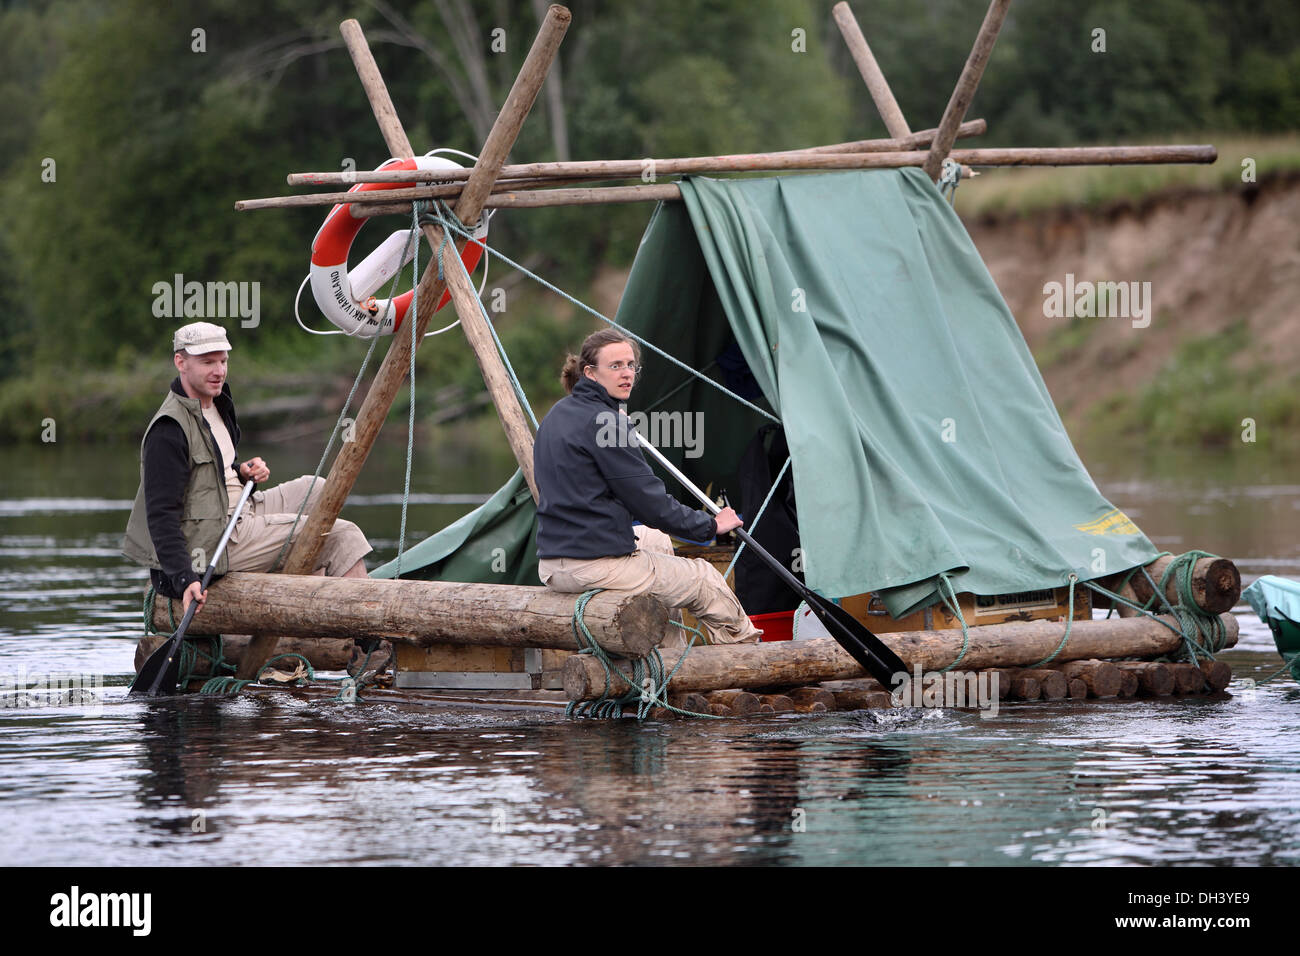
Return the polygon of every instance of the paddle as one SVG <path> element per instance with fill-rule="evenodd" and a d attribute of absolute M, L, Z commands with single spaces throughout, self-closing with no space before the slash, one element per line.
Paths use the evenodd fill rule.
<path fill-rule="evenodd" d="M 847 653 L 884 686 L 891 689 L 895 686 L 896 674 L 909 672 L 902 660 L 868 629 L 839 606 L 815 593 L 802 582 L 783 564 L 765 550 L 741 527 L 732 532 L 741 538 L 754 554 L 775 571 L 802 599 L 823 623 L 829 633 Z M 647 451 L 715 515 L 722 509 L 629 425 L 629 429 L 641 447 Z"/>
<path fill-rule="evenodd" d="M 171 637 L 153 652 L 138 672 L 129 690 L 129 694 L 143 694 L 147 696 L 155 696 L 173 691 L 179 678 L 180 651 L 183 638 L 200 604 L 195 599 L 187 608 L 180 624 Z M 201 581 L 201 591 L 206 591 L 215 571 L 215 567 L 231 535 L 245 504 L 256 484 L 250 481 L 245 484 L 241 495 Z"/>

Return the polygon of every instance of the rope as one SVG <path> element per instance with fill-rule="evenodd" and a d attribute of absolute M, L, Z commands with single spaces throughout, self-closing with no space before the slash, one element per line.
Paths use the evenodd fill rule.
<path fill-rule="evenodd" d="M 753 519 L 749 524 L 747 530 L 752 536 L 755 532 L 758 524 L 774 494 L 791 465 L 792 457 L 788 455 L 786 460 Z M 742 540 L 726 570 L 723 575 L 724 579 L 730 574 L 738 561 L 747 543 L 746 541 Z"/>
<path fill-rule="evenodd" d="M 938 577 L 941 583 L 946 585 L 949 593 L 945 595 L 941 588 L 939 592 L 942 602 L 959 621 L 963 635 L 963 640 L 960 652 L 952 662 L 939 670 L 938 673 L 944 673 L 951 670 L 957 666 L 966 654 L 969 646 L 969 631 L 968 626 L 964 619 L 956 593 L 947 572 L 941 572 Z"/>
<path fill-rule="evenodd" d="M 941 175 L 937 185 L 941 193 L 949 201 L 950 206 L 955 204 L 955 194 L 961 179 L 961 165 L 949 158 L 945 158 L 942 165 Z"/>
<path fill-rule="evenodd" d="M 584 613 L 589 600 L 604 589 L 597 588 L 582 593 L 575 603 L 571 626 L 581 654 L 592 655 L 601 665 L 606 679 L 600 697 L 593 701 L 570 701 L 565 712 L 568 717 L 620 718 L 626 705 L 637 704 L 637 720 L 643 719 L 653 707 L 659 706 L 683 716 L 719 719 L 714 715 L 697 713 L 670 705 L 665 691 L 697 639 L 704 640 L 700 631 L 675 620 L 670 622 L 678 627 L 692 632 L 692 637 L 673 669 L 665 676 L 663 658 L 656 647 L 649 656 L 632 660 L 632 672 L 630 676 L 621 671 L 611 657 L 596 641 L 585 623 Z M 609 688 L 613 686 L 615 675 L 629 685 L 629 692 L 619 697 L 610 697 Z"/>
<path fill-rule="evenodd" d="M 410 331 L 410 346 L 408 376 L 409 389 L 408 434 L 404 483 L 402 499 L 399 535 L 399 545 L 396 560 L 395 578 L 400 578 L 407 520 L 413 452 L 415 421 L 415 377 L 416 327 L 418 323 L 419 245 L 418 239 L 414 244 L 412 263 L 412 301 L 407 313 L 408 324 Z M 412 214 L 411 239 L 414 240 L 419 228 L 419 219 L 422 204 L 413 204 Z M 439 273 L 441 278 L 441 259 Z"/>
<path fill-rule="evenodd" d="M 1065 632 L 1061 641 L 1052 653 L 1036 663 L 1028 665 L 1030 669 L 1044 666 L 1054 660 L 1065 647 L 1070 635 L 1075 614 L 1074 610 L 1075 588 L 1078 577 L 1073 571 L 1069 575 L 1068 608 Z"/>
<path fill-rule="evenodd" d="M 663 350 L 651 342 L 615 322 L 530 270 L 481 240 L 475 240 L 494 256 L 563 298 L 571 304 L 599 319 L 668 361 L 772 422 L 781 423 L 778 417 L 754 404 Z M 467 238 L 473 238 L 458 221 L 444 223 L 453 231 Z"/>

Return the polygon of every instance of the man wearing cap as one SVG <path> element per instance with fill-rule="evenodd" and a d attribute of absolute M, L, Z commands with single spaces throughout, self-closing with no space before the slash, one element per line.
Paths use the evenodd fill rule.
<path fill-rule="evenodd" d="M 207 593 L 201 590 L 201 576 L 233 512 L 245 481 L 266 482 L 271 472 L 260 456 L 238 463 L 235 452 L 240 435 L 229 385 L 225 383 L 230 346 L 224 328 L 198 321 L 175 332 L 173 361 L 179 374 L 147 428 L 141 447 L 141 481 L 129 519 L 123 549 L 124 555 L 151 569 L 152 582 L 159 594 L 182 599 L 185 608 L 196 599 L 201 609 Z M 215 569 L 218 575 L 233 571 L 271 571 L 284 549 L 305 496 L 309 499 L 296 528 L 301 528 L 324 485 L 324 480 L 304 476 L 252 494 Z M 366 577 L 363 556 L 372 550 L 363 533 L 354 523 L 337 519 L 317 559 L 317 570 L 332 576 Z"/>

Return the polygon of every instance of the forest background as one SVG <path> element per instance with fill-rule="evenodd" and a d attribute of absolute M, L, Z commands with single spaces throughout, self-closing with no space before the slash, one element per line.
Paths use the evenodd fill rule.
<path fill-rule="evenodd" d="M 535 0 L 430 0 L 424 3 L 211 0 L 181 4 L 151 0 L 56 0 L 48 3 L 6 2 L 0 10 L 0 201 L 7 214 L 0 234 L 0 284 L 11 296 L 0 314 L 0 442 L 38 441 L 46 418 L 58 420 L 61 440 L 138 437 L 165 381 L 173 320 L 154 315 L 155 284 L 174 279 L 259 283 L 260 321 L 239 331 L 231 378 L 252 413 L 336 407 L 365 351 L 365 343 L 306 335 L 294 322 L 293 305 L 323 208 L 235 213 L 236 199 L 290 193 L 283 176 L 291 171 L 373 168 L 388 157 L 337 30 L 341 19 L 360 18 L 416 152 L 443 145 L 476 152 L 532 41 L 544 4 Z M 512 153 L 511 161 L 684 156 L 785 149 L 887 135 L 830 16 L 831 0 L 686 0 L 604 3 L 573 0 L 574 21 L 552 75 Z M 1249 137 L 1267 158 L 1261 177 L 1300 168 L 1300 5 L 1290 2 L 1147 0 L 1143 3 L 1016 0 L 968 117 L 985 117 L 990 132 L 969 146 L 1218 141 Z M 526 210 L 495 217 L 491 242 L 578 297 L 611 310 L 651 209 L 646 205 Z M 987 5 L 969 0 L 873 0 L 854 9 L 913 129 L 937 125 Z M 557 363 L 596 322 L 496 265 L 487 283 L 509 304 L 495 319 L 531 399 L 543 411 L 558 396 Z M 464 337 L 456 330 L 421 349 L 419 377 L 437 398 L 418 407 L 426 420 L 474 419 L 496 425 Z M 1114 170 L 1106 190 L 1059 196 L 1053 202 L 1097 204 L 1147 182 L 1132 171 Z M 1198 188 L 1239 187 L 1240 168 L 1224 161 Z M 997 193 L 1003 214 L 1030 200 L 1013 189 Z M 328 326 L 305 291 L 302 317 L 315 328 Z M 394 227 L 366 229 L 352 261 Z M 1098 26 L 1106 31 L 1105 55 L 1089 50 Z"/>

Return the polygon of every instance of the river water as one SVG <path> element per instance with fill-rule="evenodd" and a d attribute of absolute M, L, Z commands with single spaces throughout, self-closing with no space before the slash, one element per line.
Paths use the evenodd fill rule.
<path fill-rule="evenodd" d="M 61 672 L 104 683 L 92 696 L 5 694 L 0 719 L 0 862 L 7 865 L 330 864 L 440 864 L 681 863 L 1015 865 L 1106 864 L 1296 864 L 1300 859 L 1300 688 L 1286 676 L 1255 685 L 1281 664 L 1267 629 L 1243 606 L 1231 694 L 1212 699 L 1005 704 L 995 718 L 954 711 L 785 715 L 739 721 L 570 721 L 557 714 L 427 708 L 386 700 L 350 704 L 308 695 L 138 701 L 125 696 L 141 622 L 142 573 L 117 553 L 138 474 L 134 448 L 49 445 L 9 450 L 0 480 L 0 674 L 11 686 Z M 1102 491 L 1166 550 L 1200 548 L 1236 559 L 1247 582 L 1266 572 L 1300 578 L 1300 471 L 1295 463 L 1241 452 L 1153 462 L 1089 461 Z M 418 540 L 470 508 L 465 497 L 493 491 L 512 469 L 504 453 L 446 445 L 417 453 L 408 536 Z M 363 525 L 384 561 L 396 553 L 404 447 L 377 447 L 344 515 Z M 313 470 L 318 449 L 294 446 L 268 456 L 277 480 Z"/>

